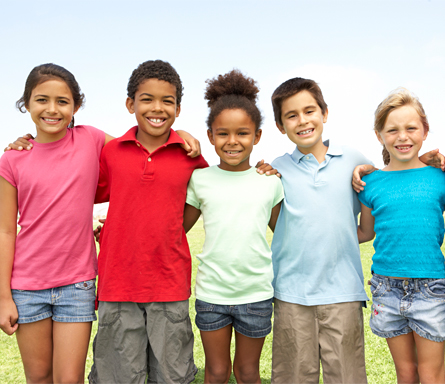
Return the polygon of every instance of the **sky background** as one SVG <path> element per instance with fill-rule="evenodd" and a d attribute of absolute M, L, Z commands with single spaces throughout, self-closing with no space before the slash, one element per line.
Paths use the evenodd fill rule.
<path fill-rule="evenodd" d="M 441 118 L 444 113 L 445 67 L 445 0 L 417 0 L 289 1 L 237 0 L 175 1 L 98 0 L 54 1 L 50 0 L 28 1 L 0 0 L 0 49 L 2 56 L 0 63 L 0 101 L 3 126 L 0 132 L 0 147 L 4 148 L 18 136 L 35 130 L 29 115 L 20 113 L 15 107 L 15 101 L 21 97 L 26 78 L 33 67 L 43 63 L 52 62 L 65 67 L 74 74 L 86 96 L 86 106 L 76 114 L 76 123 L 92 125 L 114 136 L 120 136 L 137 123 L 125 106 L 127 81 L 135 67 L 147 60 L 160 59 L 169 61 L 179 73 L 185 87 L 181 113 L 173 128 L 186 130 L 201 141 L 203 154 L 210 164 L 220 163 L 213 148 L 208 142 L 205 122 L 208 112 L 204 98 L 205 80 L 237 68 L 257 81 L 260 88 L 259 106 L 265 118 L 262 139 L 253 151 L 251 164 L 262 158 L 270 162 L 275 158 L 294 149 L 294 145 L 275 127 L 270 99 L 275 88 L 290 77 L 304 77 L 314 79 L 320 85 L 329 109 L 329 118 L 324 127 L 323 138 L 357 148 L 378 165 L 382 165 L 380 145 L 373 132 L 373 114 L 377 106 L 392 89 L 403 86 L 415 93 L 423 104 L 430 122 L 431 131 L 423 149 L 445 148 L 445 127 Z"/>

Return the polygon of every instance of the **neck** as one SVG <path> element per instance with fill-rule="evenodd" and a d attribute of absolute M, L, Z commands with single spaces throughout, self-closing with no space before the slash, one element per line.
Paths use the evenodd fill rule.
<path fill-rule="evenodd" d="M 37 134 L 34 140 L 35 142 L 40 143 L 50 143 L 58 141 L 62 139 L 66 135 L 67 131 L 66 127 L 65 129 L 61 131 L 54 134 L 50 134 L 42 132 L 39 132 L 39 130 L 37 130 Z"/>
<path fill-rule="evenodd" d="M 407 162 L 401 162 L 391 158 L 389 164 L 382 170 L 387 171 L 396 171 L 421 168 L 428 166 L 421 162 L 420 159 L 417 157 Z"/>
<path fill-rule="evenodd" d="M 321 138 L 320 139 L 315 145 L 311 147 L 301 148 L 298 145 L 297 147 L 301 153 L 306 154 L 304 155 L 311 154 L 316 158 L 319 163 L 321 163 L 325 160 L 325 156 L 327 152 L 328 147 L 324 145 L 324 144 Z"/>
<path fill-rule="evenodd" d="M 136 134 L 136 139 L 140 142 L 143 147 L 147 149 L 150 153 L 152 152 L 163 145 L 167 142 L 170 134 L 170 131 L 168 131 L 162 135 L 160 136 L 151 136 L 139 129 L 138 130 Z"/>

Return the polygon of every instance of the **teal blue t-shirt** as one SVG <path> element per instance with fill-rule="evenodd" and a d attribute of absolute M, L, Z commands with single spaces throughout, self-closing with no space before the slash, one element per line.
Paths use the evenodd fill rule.
<path fill-rule="evenodd" d="M 376 218 L 374 227 L 376 234 L 372 269 L 375 273 L 386 276 L 417 278 L 445 278 L 445 271 L 444 258 L 440 248 L 443 242 L 444 232 L 444 223 L 443 214 L 445 203 L 445 174 L 439 169 L 428 167 L 399 171 L 376 171 L 362 179 L 366 182 L 365 190 L 359 194 L 360 201 L 367 207 L 372 209 L 372 215 Z"/>

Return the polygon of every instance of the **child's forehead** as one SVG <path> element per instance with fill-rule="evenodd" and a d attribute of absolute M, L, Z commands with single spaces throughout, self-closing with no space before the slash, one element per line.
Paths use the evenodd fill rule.
<path fill-rule="evenodd" d="M 136 92 L 140 94 L 145 93 L 156 95 L 172 96 L 176 98 L 176 86 L 169 82 L 155 78 L 149 78 L 143 80 L 139 85 Z"/>
<path fill-rule="evenodd" d="M 302 109 L 309 107 L 316 107 L 320 108 L 317 101 L 314 97 L 308 90 L 303 90 L 294 94 L 283 100 L 282 107 L 282 112 L 285 113 L 285 110 L 289 110 Z"/>

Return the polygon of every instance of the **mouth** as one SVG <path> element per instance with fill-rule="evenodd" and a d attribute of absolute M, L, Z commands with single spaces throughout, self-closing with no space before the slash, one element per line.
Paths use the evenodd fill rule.
<path fill-rule="evenodd" d="M 398 145 L 400 146 L 395 146 L 396 149 L 400 152 L 407 152 L 414 146 L 410 145 Z"/>
<path fill-rule="evenodd" d="M 43 117 L 41 118 L 45 123 L 52 124 L 56 124 L 62 120 L 61 118 L 49 118 Z"/>
<path fill-rule="evenodd" d="M 223 151 L 230 157 L 234 157 L 238 155 L 238 154 L 242 152 L 243 151 L 240 150 L 236 151 Z"/>
<path fill-rule="evenodd" d="M 297 135 L 302 136 L 308 135 L 312 133 L 315 130 L 312 128 L 310 129 L 309 129 L 302 131 L 298 132 Z"/>
<path fill-rule="evenodd" d="M 167 119 L 162 117 L 148 117 L 146 118 L 151 125 L 155 127 L 160 127 L 164 124 Z"/>

